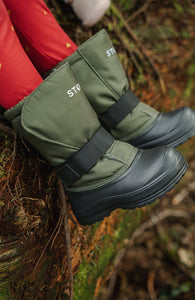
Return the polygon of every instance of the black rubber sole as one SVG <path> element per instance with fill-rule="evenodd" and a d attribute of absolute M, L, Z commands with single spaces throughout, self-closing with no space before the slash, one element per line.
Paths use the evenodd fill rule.
<path fill-rule="evenodd" d="M 179 137 L 175 142 L 174 140 L 171 144 L 170 142 L 170 146 L 174 147 L 175 148 L 183 144 L 193 137 L 195 134 L 195 127 L 192 128 L 187 132 L 183 135 Z"/>
<path fill-rule="evenodd" d="M 90 201 L 94 203 L 94 207 L 91 208 L 92 213 L 87 215 L 80 215 L 79 210 L 75 211 L 73 210 L 78 220 L 81 225 L 90 225 L 102 220 L 110 215 L 112 211 L 119 208 L 124 209 L 131 209 L 140 208 L 146 206 L 147 204 L 151 204 L 155 202 L 155 200 L 162 198 L 167 192 L 173 189 L 175 185 L 179 182 L 187 170 L 188 169 L 188 165 L 185 159 L 182 156 L 179 162 L 179 170 L 177 174 L 163 186 L 159 189 L 157 189 L 158 183 L 153 187 L 149 187 L 132 195 L 132 193 L 127 193 L 119 196 L 115 195 L 110 197 L 106 197 L 106 195 L 102 197 L 100 201 L 91 198 Z M 162 183 L 164 179 L 160 179 Z"/>
<path fill-rule="evenodd" d="M 156 147 L 167 145 L 171 146 L 175 148 L 184 143 L 195 135 L 195 113 L 189 108 L 184 107 L 178 110 L 164 114 L 160 114 L 152 124 L 141 134 L 134 138 L 126 141 L 136 147 L 144 149 L 150 149 Z M 178 124 L 178 120 L 177 111 L 183 111 L 182 117 L 178 126 L 171 124 L 169 126 L 170 121 L 176 117 L 177 122 Z M 170 131 L 171 126 L 175 127 Z M 164 128 L 164 132 L 163 134 L 162 128 Z M 175 112 L 175 116 L 174 115 Z"/>
<path fill-rule="evenodd" d="M 110 209 L 108 209 L 98 214 L 96 212 L 96 215 L 92 217 L 93 216 L 87 216 L 86 221 L 87 219 L 87 224 L 93 224 L 95 220 L 95 222 L 97 222 L 103 220 L 104 218 L 109 216 L 112 212 L 114 210 L 118 208 L 124 209 L 128 209 L 132 210 L 132 209 L 144 207 L 153 203 L 158 199 L 160 199 L 164 197 L 167 192 L 171 191 L 174 187 L 181 179 L 184 175 L 188 168 L 188 166 L 184 165 L 180 173 L 172 180 L 169 185 L 167 185 L 162 189 L 154 194 L 150 195 L 145 198 L 144 198 L 139 201 L 138 200 L 134 203 L 131 202 L 131 204 L 127 203 L 124 203 L 119 206 L 121 207 L 115 206 L 114 206 Z M 127 200 L 128 203 L 129 201 L 128 195 L 127 198 L 122 198 L 123 201 Z M 118 200 L 122 200 L 120 199 L 118 198 Z"/>
<path fill-rule="evenodd" d="M 167 145 L 171 146 L 175 148 L 183 144 L 193 137 L 195 134 L 195 127 L 193 127 L 186 130 L 184 128 L 175 135 L 170 136 L 172 137 L 167 137 L 167 138 L 165 141 L 164 139 L 161 141 L 152 141 L 147 143 L 141 144 L 137 144 L 133 146 L 136 146 L 143 149 L 149 149 L 155 147 Z"/>

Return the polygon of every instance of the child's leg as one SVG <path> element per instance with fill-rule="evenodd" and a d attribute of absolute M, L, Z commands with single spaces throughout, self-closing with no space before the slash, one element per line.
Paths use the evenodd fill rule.
<path fill-rule="evenodd" d="M 6 9 L 2 0 L 0 0 L 0 105 L 6 109 L 10 108 L 16 104 L 21 100 L 32 92 L 42 81 L 42 79 L 38 72 L 33 65 L 26 54 L 21 45 L 14 30 L 14 28 L 10 20 Z"/>
<path fill-rule="evenodd" d="M 40 73 L 46 72 L 54 66 L 65 58 L 73 53 L 77 48 L 77 47 L 74 43 L 63 30 L 59 25 L 55 19 L 53 15 L 46 5 L 43 0 L 22 0 L 18 1 L 14 0 L 3 0 L 8 10 L 11 19 L 15 27 L 16 31 L 23 46 L 31 60 Z"/>

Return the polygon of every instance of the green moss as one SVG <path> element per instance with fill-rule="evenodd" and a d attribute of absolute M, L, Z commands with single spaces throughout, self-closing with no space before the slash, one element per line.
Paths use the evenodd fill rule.
<path fill-rule="evenodd" d="M 52 259 L 51 256 L 48 256 L 41 269 L 38 273 L 38 280 L 40 281 L 44 278 L 46 273 L 47 273 L 49 268 L 51 264 Z"/>
<path fill-rule="evenodd" d="M 142 217 L 142 210 L 136 210 L 132 212 L 121 211 L 121 215 L 122 219 L 116 227 L 114 234 L 112 236 L 108 235 L 104 235 L 104 247 L 99 248 L 95 246 L 95 250 L 91 254 L 91 258 L 89 263 L 87 260 L 83 260 L 79 268 L 79 271 L 75 278 L 74 283 L 74 300 L 80 300 L 93 299 L 93 297 L 98 277 L 103 276 L 103 275 L 107 266 L 112 266 L 114 262 L 114 259 L 119 251 L 123 245 L 124 239 L 131 236 L 129 235 L 136 229 L 140 222 Z M 99 225 L 102 223 L 98 223 L 95 227 Z M 98 256 L 100 258 L 97 260 Z"/>
<path fill-rule="evenodd" d="M 184 95 L 183 95 L 186 100 L 190 99 L 190 98 L 192 95 L 195 89 L 194 87 L 194 83 L 195 69 L 195 63 L 194 63 L 190 65 L 187 70 L 188 79 L 186 87 L 184 91 Z M 193 55 L 194 56 L 195 58 L 195 55 Z"/>
<path fill-rule="evenodd" d="M 3 287 L 0 283 L 0 300 L 14 300 L 13 296 L 11 294 L 10 296 L 9 287 L 5 284 L 3 284 Z"/>

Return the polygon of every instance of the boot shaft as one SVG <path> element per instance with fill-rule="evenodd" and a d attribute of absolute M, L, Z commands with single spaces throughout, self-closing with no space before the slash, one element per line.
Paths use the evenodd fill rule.
<path fill-rule="evenodd" d="M 57 173 L 62 178 L 64 173 L 67 180 L 74 173 L 77 180 L 71 185 L 71 189 L 82 190 L 86 190 L 98 187 L 115 179 L 126 170 L 133 160 L 137 152 L 137 149 L 127 144 L 116 141 L 104 130 L 98 131 L 101 129 L 101 125 L 96 114 L 88 101 L 72 71 L 68 63 L 66 63 L 50 74 L 40 86 L 31 94 L 5 113 L 5 115 L 19 133 L 32 145 L 58 170 Z M 93 137 L 98 133 L 98 141 L 93 142 Z M 83 160 L 83 148 L 88 150 Z M 78 155 L 76 159 L 74 155 Z"/>
<path fill-rule="evenodd" d="M 100 114 L 111 106 L 116 101 L 128 90 L 129 86 L 128 82 L 121 64 L 117 55 L 114 47 L 105 30 L 102 30 L 99 32 L 90 39 L 80 46 L 77 51 L 65 60 L 68 61 L 72 68 L 81 85 L 84 89 L 86 95 L 89 99 L 90 103 L 96 112 L 96 113 Z M 97 100 L 97 95 L 99 96 Z"/>
<path fill-rule="evenodd" d="M 195 131 L 195 114 L 191 109 L 184 107 L 169 113 L 164 114 L 157 111 L 151 107 L 138 100 L 138 99 L 129 88 L 128 82 L 118 57 L 110 39 L 105 30 L 102 30 L 78 48 L 76 52 L 71 56 L 67 58 L 83 89 L 86 94 L 89 101 L 98 115 L 103 126 L 109 130 L 115 139 L 127 142 L 139 148 L 151 148 L 164 145 L 171 145 L 176 147 L 194 135 Z"/>
<path fill-rule="evenodd" d="M 69 62 L 90 103 L 102 121 L 102 116 L 118 102 L 124 95 L 131 98 L 126 100 L 129 101 L 129 107 L 123 106 L 123 108 L 116 107 L 115 111 L 117 116 L 117 111 L 124 111 L 124 117 L 119 118 L 119 120 L 116 126 L 110 128 L 112 135 L 118 140 L 125 141 L 136 136 L 141 132 L 150 126 L 150 125 L 158 115 L 157 111 L 138 100 L 136 96 L 129 90 L 129 84 L 126 76 L 115 49 L 108 35 L 105 30 L 101 30 L 90 39 L 83 44 L 70 56 L 64 61 L 59 64 L 59 66 L 67 60 Z M 109 128 L 104 122 L 105 128 Z M 111 125 L 112 123 L 112 115 L 111 117 Z"/>

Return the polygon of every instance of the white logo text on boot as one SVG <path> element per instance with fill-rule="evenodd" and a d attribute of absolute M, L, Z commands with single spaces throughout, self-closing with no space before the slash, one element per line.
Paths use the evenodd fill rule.
<path fill-rule="evenodd" d="M 114 47 L 111 48 L 107 50 L 106 51 L 106 55 L 108 58 L 116 54 L 116 51 Z"/>
<path fill-rule="evenodd" d="M 80 84 L 77 83 L 76 85 L 71 88 L 71 89 L 67 91 L 67 93 L 69 97 L 73 97 L 75 95 L 79 92 L 81 91 L 81 87 Z"/>

